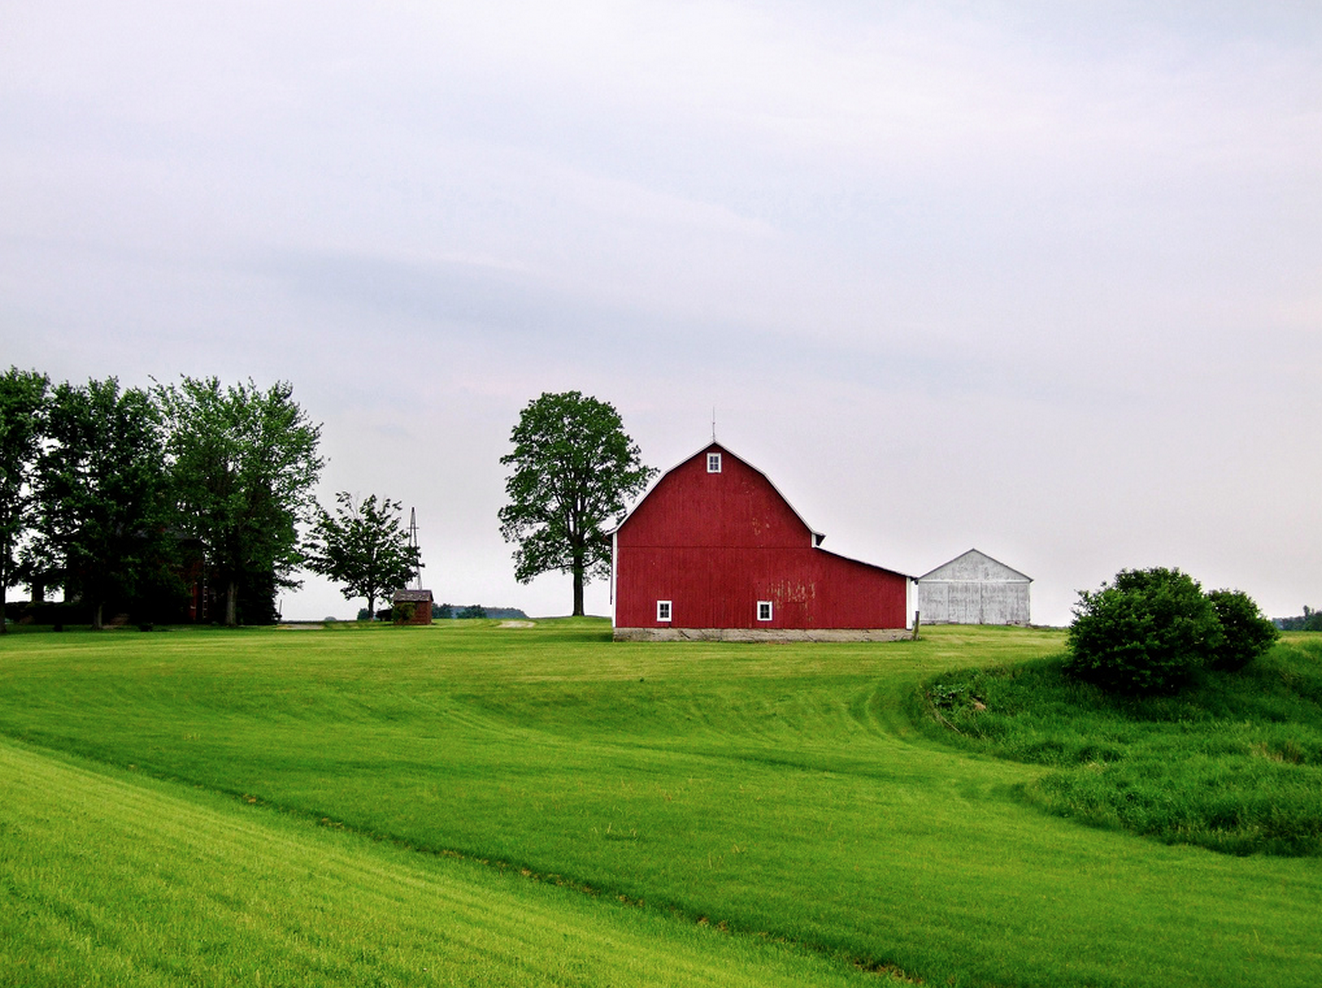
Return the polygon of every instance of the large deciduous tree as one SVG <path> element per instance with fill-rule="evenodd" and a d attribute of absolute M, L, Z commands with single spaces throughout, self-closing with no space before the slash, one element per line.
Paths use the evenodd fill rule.
<path fill-rule="evenodd" d="M 149 392 L 134 388 L 121 389 L 115 378 L 80 385 L 60 384 L 53 390 L 49 404 L 45 446 L 38 465 L 40 526 L 35 555 L 63 573 L 65 597 L 79 597 L 91 608 L 93 628 L 101 629 L 105 603 L 132 599 L 145 584 L 154 583 L 165 557 L 168 495 L 158 410 Z"/>
<path fill-rule="evenodd" d="M 516 579 L 525 584 L 538 575 L 555 570 L 573 575 L 573 615 L 584 614 L 584 585 L 590 578 L 608 575 L 610 554 L 605 531 L 622 517 L 628 500 L 642 492 L 656 471 L 642 464 L 638 447 L 624 431 L 619 413 L 610 404 L 573 392 L 543 394 L 524 408 L 511 436 L 515 451 L 501 458 L 501 464 L 515 468 L 505 484 L 509 503 L 498 512 L 503 539 L 520 544 L 514 554 Z"/>
<path fill-rule="evenodd" d="M 375 602 L 383 594 L 404 587 L 420 568 L 419 549 L 410 543 L 409 534 L 402 525 L 401 502 L 371 495 L 357 503 L 347 491 L 336 494 L 338 506 L 334 515 L 319 507 L 308 546 L 307 565 L 309 569 L 343 585 L 340 590 L 347 600 L 366 598 L 369 616 L 375 615 Z"/>
<path fill-rule="evenodd" d="M 32 482 L 40 446 L 46 397 L 49 382 L 47 377 L 34 371 L 21 371 L 13 366 L 0 377 L 0 633 L 5 629 L 3 617 L 6 590 L 17 582 L 17 549 L 32 521 L 34 504 Z"/>
<path fill-rule="evenodd" d="M 238 604 L 242 591 L 250 601 L 260 599 L 267 613 L 253 616 L 269 620 L 277 587 L 297 587 L 289 575 L 302 563 L 298 524 L 310 521 L 316 505 L 312 491 L 324 462 L 318 454 L 320 431 L 292 398 L 292 384 L 279 381 L 263 392 L 251 382 L 222 388 L 217 378 L 197 379 L 185 377 L 177 384 L 157 388 L 168 429 L 167 447 L 181 527 L 199 541 L 206 560 L 225 589 L 225 625 L 239 623 Z"/>

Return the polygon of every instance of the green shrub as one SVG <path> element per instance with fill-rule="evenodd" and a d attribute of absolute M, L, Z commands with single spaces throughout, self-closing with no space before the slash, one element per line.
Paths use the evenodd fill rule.
<path fill-rule="evenodd" d="M 1209 592 L 1207 596 L 1217 615 L 1220 627 L 1220 634 L 1216 641 L 1210 665 L 1214 668 L 1233 671 L 1241 669 L 1258 656 L 1268 650 L 1279 638 L 1279 632 L 1271 622 L 1263 616 L 1256 603 L 1243 592 L 1224 589 Z"/>
<path fill-rule="evenodd" d="M 1111 585 L 1104 583 L 1097 592 L 1081 591 L 1067 639 L 1072 654 L 1065 667 L 1070 674 L 1110 690 L 1128 693 L 1174 692 L 1208 664 L 1222 633 L 1215 608 L 1195 579 L 1177 569 L 1122 570 Z"/>

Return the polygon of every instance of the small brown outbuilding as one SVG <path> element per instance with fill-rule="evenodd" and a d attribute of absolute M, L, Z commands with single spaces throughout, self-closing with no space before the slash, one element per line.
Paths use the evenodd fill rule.
<path fill-rule="evenodd" d="M 426 625 L 432 622 L 433 593 L 429 590 L 413 589 L 403 589 L 395 592 L 392 603 L 393 624 L 417 624 Z"/>

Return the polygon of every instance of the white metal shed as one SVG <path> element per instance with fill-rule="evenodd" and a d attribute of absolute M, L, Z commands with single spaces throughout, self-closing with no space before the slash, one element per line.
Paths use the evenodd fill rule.
<path fill-rule="evenodd" d="M 918 578 L 919 611 L 923 623 L 1026 625 L 1030 623 L 1030 578 L 976 549 L 970 550 Z"/>

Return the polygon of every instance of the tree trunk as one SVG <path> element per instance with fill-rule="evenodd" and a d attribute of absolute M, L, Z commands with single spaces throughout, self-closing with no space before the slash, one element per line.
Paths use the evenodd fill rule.
<path fill-rule="evenodd" d="M 237 626 L 237 580 L 231 579 L 228 584 L 227 589 L 225 616 L 225 626 L 229 627 L 233 627 Z"/>
<path fill-rule="evenodd" d="M 98 631 L 103 630 L 103 614 L 104 602 L 97 602 L 94 608 L 92 618 L 92 629 Z"/>
<path fill-rule="evenodd" d="M 367 597 L 368 607 L 368 621 L 372 622 L 376 620 L 375 607 L 375 597 L 370 595 Z"/>
<path fill-rule="evenodd" d="M 575 566 L 573 572 L 573 589 L 574 597 L 573 612 L 572 616 L 579 617 L 584 615 L 584 575 L 582 566 Z"/>
<path fill-rule="evenodd" d="M 3 569 L 0 567 L 0 634 L 7 633 L 6 608 L 6 600 L 5 593 L 6 589 L 5 582 L 3 578 Z"/>

